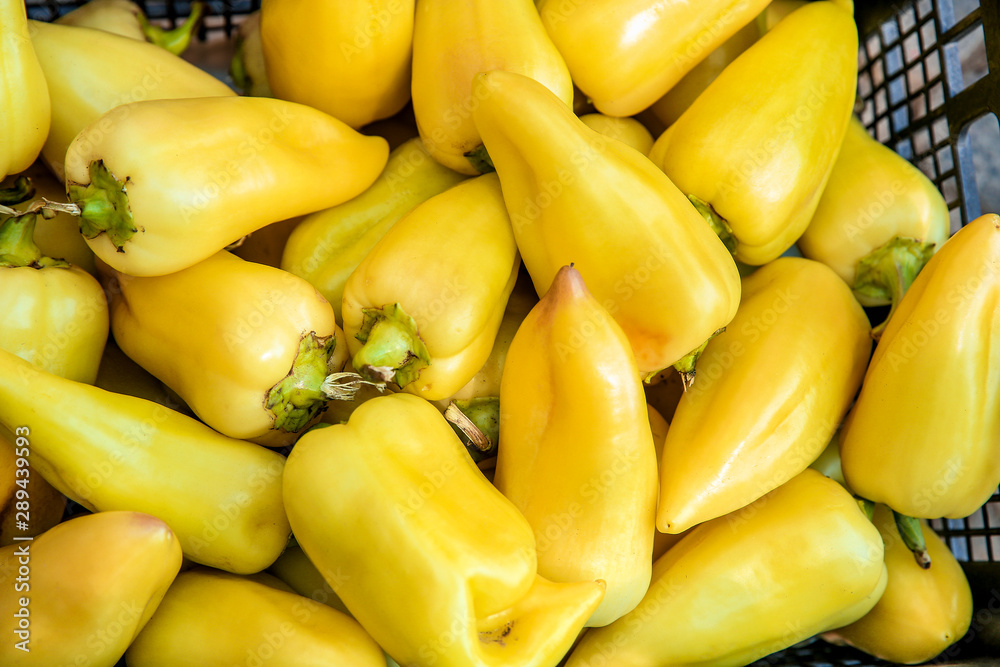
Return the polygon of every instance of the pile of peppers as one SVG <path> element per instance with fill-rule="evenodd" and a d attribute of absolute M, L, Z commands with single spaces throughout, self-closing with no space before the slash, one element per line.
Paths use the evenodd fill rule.
<path fill-rule="evenodd" d="M 978 511 L 1000 484 L 1000 216 L 988 213 L 954 231 L 944 197 L 919 169 L 873 139 L 853 113 L 856 102 L 858 37 L 851 0 L 467 0 L 387 0 L 326 3 L 268 0 L 240 25 L 226 82 L 182 58 L 205 7 L 172 32 L 151 24 L 131 0 L 94 0 L 48 24 L 29 20 L 22 0 L 0 0 L 0 637 L 2 665 L 201 666 L 597 667 L 740 666 L 809 640 L 845 644 L 885 660 L 911 665 L 949 654 L 970 628 L 974 607 L 965 571 L 928 523 Z"/>

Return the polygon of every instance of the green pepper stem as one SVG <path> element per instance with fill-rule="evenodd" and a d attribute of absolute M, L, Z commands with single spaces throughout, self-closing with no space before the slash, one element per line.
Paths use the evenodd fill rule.
<path fill-rule="evenodd" d="M 203 2 L 193 2 L 190 8 L 190 14 L 184 23 L 170 30 L 166 30 L 150 23 L 145 15 L 141 12 L 137 13 L 137 18 L 148 41 L 178 56 L 182 54 L 189 46 L 193 36 L 194 31 L 199 23 L 206 6 Z"/>
<path fill-rule="evenodd" d="M 35 189 L 29 178 L 25 176 L 21 175 L 15 181 L 11 188 L 0 189 L 0 204 L 11 206 L 21 203 L 29 199 L 34 195 Z"/>
<path fill-rule="evenodd" d="M 496 455 L 499 438 L 499 397 L 479 397 L 471 399 L 451 401 L 443 414 L 463 438 L 470 454 L 477 463 Z"/>
<path fill-rule="evenodd" d="M 495 167 L 487 151 L 485 145 L 481 145 L 465 153 L 464 155 L 473 167 L 481 174 L 491 173 L 495 171 Z"/>
<path fill-rule="evenodd" d="M 915 560 L 921 568 L 926 569 L 931 568 L 931 559 L 927 551 L 921 523 L 918 519 L 893 511 L 896 527 L 905 545 L 913 552 Z"/>
<path fill-rule="evenodd" d="M 920 271 L 933 255 L 935 244 L 922 242 L 914 238 L 896 236 L 858 261 L 855 280 L 852 289 L 857 298 L 864 304 L 881 301 L 887 301 L 891 304 L 889 313 L 884 321 L 872 329 L 872 338 L 878 340 L 906 292 Z"/>
<path fill-rule="evenodd" d="M 37 214 L 31 213 L 19 216 L 6 218 L 0 225 L 0 266 L 9 268 L 28 267 L 40 269 L 53 267 L 66 268 L 70 266 L 69 262 L 44 256 L 33 240 L 37 219 Z"/>
<path fill-rule="evenodd" d="M 137 231 L 129 206 L 128 197 L 125 186 L 107 168 L 101 159 L 90 163 L 89 170 L 91 181 L 87 186 L 70 184 L 68 189 L 71 201 L 80 207 L 80 230 L 85 238 L 94 238 L 105 232 L 119 252 L 124 252 L 124 245 Z"/>
<path fill-rule="evenodd" d="M 725 331 L 725 326 L 716 331 L 697 348 L 683 357 L 672 366 L 680 373 L 682 382 L 683 390 L 686 392 L 693 386 L 696 374 L 696 365 L 698 360 L 710 341 Z"/>
<path fill-rule="evenodd" d="M 335 336 L 319 336 L 313 331 L 301 337 L 298 350 L 289 373 L 269 390 L 264 405 L 274 416 L 274 429 L 292 433 L 298 433 L 323 410 L 332 387 L 329 371 L 329 361 L 336 344 Z"/>
<path fill-rule="evenodd" d="M 718 214 L 710 204 L 693 195 L 688 195 L 688 199 L 717 235 L 731 254 L 735 255 L 738 248 L 738 240 L 728 222 Z"/>
<path fill-rule="evenodd" d="M 401 389 L 417 378 L 421 370 L 430 364 L 430 357 L 425 345 L 418 332 L 416 322 L 397 303 L 383 308 L 364 309 L 362 326 L 355 338 L 364 344 L 351 361 L 355 369 L 368 380 L 374 382 L 395 382 Z"/>
<path fill-rule="evenodd" d="M 234 40 L 234 52 L 230 62 L 229 73 L 237 89 L 245 95 L 249 95 L 251 83 L 245 64 L 243 50 L 244 37 L 238 33 Z"/>
<path fill-rule="evenodd" d="M 470 444 L 476 451 L 485 452 L 489 450 L 491 446 L 490 440 L 474 422 L 457 406 L 455 402 L 450 402 L 444 413 L 445 418 L 464 436 L 467 441 L 467 448 Z"/>

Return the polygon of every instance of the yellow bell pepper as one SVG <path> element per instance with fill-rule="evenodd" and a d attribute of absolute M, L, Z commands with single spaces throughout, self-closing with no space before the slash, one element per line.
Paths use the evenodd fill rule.
<path fill-rule="evenodd" d="M 318 420 L 326 402 L 350 389 L 336 384 L 349 354 L 343 332 L 336 326 L 331 305 L 306 281 L 275 268 L 243 260 L 223 250 L 196 265 L 165 276 L 138 278 L 118 273 L 108 289 L 111 300 L 111 328 L 118 346 L 131 358 L 177 393 L 203 422 L 227 436 L 273 447 L 290 445 L 306 427 Z"/>
<path fill-rule="evenodd" d="M 648 159 L 631 148 L 590 129 L 548 90 L 529 78 L 514 73 L 495 71 L 477 75 L 474 94 L 481 100 L 473 115 L 501 180 L 504 197 L 522 258 L 539 295 L 544 295 L 560 267 L 574 262 L 594 296 L 615 318 L 628 337 L 641 374 L 654 373 L 679 361 L 732 319 L 739 301 L 739 274 L 726 248 L 675 186 Z"/>
<path fill-rule="evenodd" d="M 268 572 L 289 586 L 294 592 L 320 603 L 331 607 L 345 614 L 351 614 L 316 567 L 308 558 L 299 546 L 293 540 L 279 558 L 268 568 Z M 331 579 L 336 576 L 335 572 L 330 574 Z"/>
<path fill-rule="evenodd" d="M 678 120 L 704 90 L 720 75 L 723 70 L 741 54 L 758 40 L 761 34 L 757 21 L 753 21 L 744 26 L 699 62 L 649 108 L 653 113 L 665 126 L 669 126 Z M 777 0 L 773 0 L 763 13 L 767 13 Z"/>
<path fill-rule="evenodd" d="M 553 581 L 604 580 L 607 586 L 605 597 L 586 625 L 604 627 L 635 608 L 649 586 L 657 486 L 657 464 L 643 388 L 626 336 L 590 293 L 578 271 L 569 265 L 560 270 L 547 293 L 522 323 L 508 353 L 500 393 L 500 445 L 494 483 L 527 519 L 535 534 L 539 574 Z"/>
<path fill-rule="evenodd" d="M 451 396 L 436 402 L 446 417 L 457 429 L 473 459 L 478 463 L 496 457 L 499 438 L 501 380 L 510 346 L 517 331 L 529 312 L 539 302 L 527 272 L 520 271 L 507 303 L 506 308 L 495 338 L 493 347 L 487 360 L 473 378 Z M 455 410 L 459 410 L 464 417 L 455 414 Z"/>
<path fill-rule="evenodd" d="M 971 589 L 961 566 L 941 538 L 922 520 L 921 528 L 933 565 L 928 570 L 919 566 L 898 532 L 892 511 L 883 505 L 876 505 L 874 521 L 884 541 L 888 583 L 884 593 L 873 609 L 858 621 L 824 635 L 824 639 L 838 643 L 846 643 L 880 659 L 899 664 L 917 664 L 931 660 L 964 636 L 971 623 L 973 608 Z"/>
<path fill-rule="evenodd" d="M 768 0 L 702 0 L 698 2 L 678 2 L 673 0 L 591 0 L 584 2 L 569 0 L 540 0 L 538 8 L 544 26 L 566 61 L 574 81 L 602 113 L 614 116 L 631 116 L 649 107 L 698 63 L 756 16 L 768 4 Z"/>
<path fill-rule="evenodd" d="M 3 147 L 0 157 L 0 181 L 8 175 L 24 171 L 35 161 L 49 131 L 51 112 L 50 101 L 44 74 L 32 46 L 25 5 L 21 0 L 0 0 L 0 25 L 4 26 L 0 34 L 0 143 Z"/>
<path fill-rule="evenodd" d="M 372 185 L 360 195 L 342 204 L 309 215 L 297 226 L 288 239 L 281 261 L 282 268 L 310 282 L 333 305 L 338 321 L 343 322 L 341 310 L 344 288 L 348 278 L 371 250 L 396 222 L 419 204 L 460 182 L 464 177 L 433 160 L 418 137 L 405 142 L 390 154 L 384 170 Z"/>
<path fill-rule="evenodd" d="M 50 130 L 42 148 L 42 157 L 46 164 L 60 180 L 64 180 L 66 152 L 73 139 L 90 124 L 115 107 L 140 100 L 206 97 L 236 95 L 231 89 L 213 76 L 178 57 L 150 44 L 98 30 L 31 21 L 32 42 L 45 76 L 52 103 L 52 121 Z M 173 133 L 157 132 L 168 140 Z"/>
<path fill-rule="evenodd" d="M 180 55 L 188 48 L 205 8 L 204 2 L 192 2 L 190 6 L 188 16 L 184 23 L 171 30 L 166 30 L 149 22 L 141 8 L 130 0 L 89 0 L 89 1 L 55 20 L 55 23 L 101 30 L 139 41 L 147 41 L 175 55 Z"/>
<path fill-rule="evenodd" d="M 0 329 L 0 349 L 6 350 L 49 372 L 78 382 L 93 383 L 96 378 L 101 357 L 108 335 L 108 309 L 104 292 L 95 278 L 82 269 L 67 262 L 42 255 L 33 238 L 37 214 L 31 213 L 18 217 L 0 218 L 0 310 L 3 314 L 3 325 Z"/>
<path fill-rule="evenodd" d="M 154 276 L 178 271 L 209 257 L 246 234 L 274 222 L 329 207 L 361 194 L 377 177 L 387 161 L 388 147 L 383 138 L 362 136 L 331 116 L 303 105 L 267 98 L 233 97 L 141 101 L 114 108 L 77 135 L 66 153 L 66 181 L 71 200 L 81 208 L 81 230 L 96 255 L 117 271 L 137 276 Z"/>
<path fill-rule="evenodd" d="M 843 471 L 849 487 L 862 497 L 885 504 L 903 515 L 922 518 L 964 518 L 981 507 L 995 491 L 1000 480 L 1000 327 L 1000 216 L 990 214 L 970 222 L 947 241 L 920 272 L 894 313 L 877 345 L 855 405 L 845 423 L 840 446 Z"/>
<path fill-rule="evenodd" d="M 536 573 L 535 541 L 528 521 L 481 474 L 448 424 L 430 402 L 402 393 L 372 399 L 359 407 L 347 423 L 309 431 L 299 440 L 289 457 L 285 471 L 286 507 L 297 541 L 363 627 L 399 664 L 444 667 L 536 667 L 556 665 L 603 597 L 602 582 L 551 583 Z M 363 522 L 357 508 L 365 507 Z"/>
<path fill-rule="evenodd" d="M 414 27 L 414 0 L 380 0 L 358 3 L 317 3 L 310 0 L 264 0 L 261 4 L 260 32 L 268 82 L 276 97 L 308 105 L 332 115 L 354 128 L 395 115 L 410 99 L 411 61 Z"/>
<path fill-rule="evenodd" d="M 0 549 L 0 585 L 5 593 L 0 598 L 5 640 L 0 646 L 0 660 L 3 664 L 45 667 L 56 665 L 115 665 L 132 639 L 148 621 L 181 567 L 182 559 L 178 541 L 164 522 L 154 517 L 136 512 L 103 512 L 66 521 L 35 539 Z"/>
<path fill-rule="evenodd" d="M 810 223 L 842 142 L 855 99 L 858 38 L 853 18 L 831 1 L 812 2 L 789 15 L 729 65 L 655 143 L 650 156 L 734 246 L 736 259 L 752 265 L 764 265 L 792 246 Z"/>
<path fill-rule="evenodd" d="M 699 525 L 653 565 L 652 585 L 637 609 L 609 626 L 588 631 L 570 657 L 565 667 L 697 665 L 717 667 L 745 665 L 821 632 L 846 625 L 869 612 L 884 591 L 887 578 L 880 535 L 848 491 L 814 470 L 806 470 L 739 512 Z"/>
<path fill-rule="evenodd" d="M 301 667 L 305 665 L 349 665 L 353 667 L 385 667 L 385 659 L 380 648 L 357 622 L 344 614 L 302 596 L 248 578 L 200 567 L 182 572 L 170 587 L 153 616 L 129 647 L 125 657 L 131 667 L 172 667 L 182 664 L 196 664 L 206 667 L 243 664 L 266 664 L 270 667 Z"/>
<path fill-rule="evenodd" d="M 496 174 L 488 174 L 459 184 L 425 201 L 396 223 L 376 245 L 348 279 L 344 291 L 342 311 L 353 367 L 373 381 L 393 382 L 405 390 L 434 401 L 452 395 L 474 376 L 489 356 L 521 263 Z"/>
<path fill-rule="evenodd" d="M 8 546 L 27 537 L 34 537 L 48 530 L 62 520 L 66 505 L 66 497 L 56 490 L 39 474 L 18 472 L 18 458 L 17 436 L 6 428 L 0 427 L 0 547 Z M 31 457 L 22 457 L 30 462 Z"/>
<path fill-rule="evenodd" d="M 225 437 L 201 423 L 147 400 L 116 394 L 51 375 L 6 352 L 0 351 L 0 425 L 9 429 L 30 428 L 31 466 L 59 491 L 91 511 L 128 510 L 148 513 L 163 519 L 175 533 L 186 556 L 192 561 L 238 573 L 258 572 L 270 565 L 285 547 L 290 531 L 282 504 L 281 481 L 284 460 L 281 455 L 254 444 Z"/>
<path fill-rule="evenodd" d="M 653 438 L 656 459 L 658 466 L 662 457 L 663 445 L 669 428 L 669 424 L 665 417 L 652 405 L 647 402 L 647 411 L 650 428 Z M 654 529 L 653 538 L 652 562 L 654 562 L 670 548 L 680 541 L 688 533 L 673 534 L 663 533 Z M 675 378 L 678 374 L 672 374 Z"/>
<path fill-rule="evenodd" d="M 662 459 L 657 529 L 673 534 L 742 508 L 803 471 L 821 454 L 846 413 L 862 381 L 871 350 L 868 318 L 845 284 L 826 265 L 802 258 L 784 257 L 771 262 L 744 279 L 741 306 L 727 330 L 709 342 L 700 359 L 697 381 L 681 398 L 667 434 Z"/>
<path fill-rule="evenodd" d="M 604 135 L 618 140 L 634 148 L 644 155 L 648 154 L 654 142 L 652 135 L 641 122 L 633 118 L 627 118 L 613 117 L 598 113 L 580 115 L 580 120 L 590 128 Z"/>
<path fill-rule="evenodd" d="M 94 254 L 80 233 L 77 219 L 69 213 L 58 211 L 50 211 L 51 217 L 36 217 L 34 241 L 43 255 L 64 260 L 81 268 L 93 275 L 97 274 Z M 35 192 L 27 198 L 44 198 L 54 202 L 64 201 L 66 196 L 64 184 L 55 178 L 50 170 L 45 167 L 42 160 L 38 160 L 20 175 L 27 178 Z M 27 201 L 11 207 L 15 210 L 23 211 L 31 206 L 33 202 Z M 3 187 L 16 186 L 16 180 L 9 178 L 10 183 L 0 181 Z"/>
<path fill-rule="evenodd" d="M 933 183 L 916 167 L 887 147 L 870 137 L 859 120 L 852 118 L 838 157 L 812 220 L 797 244 L 803 255 L 827 264 L 852 288 L 860 303 L 865 306 L 892 305 L 889 318 L 915 277 L 931 256 L 948 238 L 950 230 L 949 210 L 944 198 Z"/>
<path fill-rule="evenodd" d="M 237 88 L 247 95 L 258 97 L 275 97 L 268 82 L 260 29 L 260 11 L 257 10 L 248 15 L 239 26 L 234 41 L 234 54 L 231 60 L 229 72 Z"/>
<path fill-rule="evenodd" d="M 473 93 L 472 80 L 477 73 L 497 69 L 518 73 L 536 80 L 550 90 L 569 107 L 573 101 L 573 83 L 565 63 L 546 33 L 531 0 L 470 0 L 459 3 L 448 0 L 421 0 L 417 5 L 414 36 L 413 77 L 412 88 L 414 113 L 421 136 L 430 154 L 445 166 L 465 174 L 473 175 L 493 171 L 488 159 L 482 152 L 482 141 L 473 118 L 473 111 L 482 100 Z"/>

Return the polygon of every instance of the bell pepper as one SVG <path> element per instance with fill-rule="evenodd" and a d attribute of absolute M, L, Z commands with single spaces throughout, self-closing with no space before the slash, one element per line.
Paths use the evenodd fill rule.
<path fill-rule="evenodd" d="M 101 30 L 142 42 L 147 41 L 175 55 L 181 55 L 190 45 L 195 28 L 199 25 L 205 6 L 203 2 L 192 2 L 186 21 L 172 30 L 166 30 L 149 22 L 142 9 L 135 3 L 130 0 L 89 0 L 89 1 L 55 20 L 55 23 Z"/>
<path fill-rule="evenodd" d="M 565 664 L 569 667 L 676 665 L 742 666 L 824 631 L 840 627 L 860 618 L 875 605 L 885 588 L 887 579 L 881 536 L 847 490 L 813 470 L 806 470 L 739 512 L 699 525 L 654 564 L 650 590 L 636 609 L 609 626 L 588 631 Z"/>
<path fill-rule="evenodd" d="M 889 148 L 870 137 L 861 122 L 852 117 L 840 152 L 813 218 L 797 243 L 802 255 L 828 264 L 852 289 L 863 306 L 892 305 L 888 319 L 917 274 L 933 254 L 948 238 L 950 231 L 949 209 L 944 199 L 933 183 L 917 168 Z"/>
<path fill-rule="evenodd" d="M 287 241 L 281 262 L 282 268 L 309 281 L 333 305 L 338 321 L 343 322 L 341 310 L 344 288 L 348 278 L 371 250 L 396 222 L 420 203 L 460 182 L 464 177 L 433 160 L 419 138 L 412 138 L 391 152 L 384 170 L 372 185 L 361 194 L 347 202 L 307 216 L 294 230 Z"/>
<path fill-rule="evenodd" d="M 44 256 L 33 240 L 37 214 L 29 213 L 18 217 L 0 216 L 0 308 L 3 315 L 3 325 L 0 329 L 0 347 L 54 374 L 80 382 L 93 383 L 96 378 L 101 357 L 108 335 L 108 309 L 104 292 L 95 278 L 82 269 L 64 261 Z"/>
<path fill-rule="evenodd" d="M 973 608 L 970 586 L 961 566 L 947 546 L 925 522 L 921 521 L 921 529 L 934 566 L 927 569 L 921 568 L 914 560 L 910 551 L 897 529 L 892 511 L 884 505 L 876 505 L 874 521 L 884 541 L 888 583 L 884 593 L 873 609 L 860 619 L 849 625 L 824 634 L 823 638 L 838 644 L 845 643 L 883 660 L 899 664 L 916 664 L 929 661 L 962 638 L 971 624 Z"/>
<path fill-rule="evenodd" d="M 249 14 L 239 26 L 234 41 L 234 54 L 231 60 L 229 72 L 236 86 L 243 94 L 258 97 L 275 97 L 267 80 L 266 65 L 264 59 L 262 42 L 260 34 L 260 11 L 258 10 Z"/>
<path fill-rule="evenodd" d="M 650 106 L 715 49 L 752 20 L 768 4 L 768 0 L 703 0 L 699 2 L 677 2 L 673 0 L 591 0 L 584 2 L 561 0 L 540 0 L 538 8 L 544 26 L 566 61 L 575 83 L 592 100 L 599 111 L 612 116 L 631 116 Z"/>
<path fill-rule="evenodd" d="M 665 126 L 669 126 L 678 120 L 694 101 L 719 75 L 723 70 L 741 54 L 758 40 L 762 32 L 758 27 L 758 21 L 752 21 L 740 29 L 693 67 L 656 102 L 649 108 L 653 113 Z M 782 0 L 773 0 L 761 15 L 767 14 L 775 3 Z"/>
<path fill-rule="evenodd" d="M 844 426 L 840 446 L 843 471 L 849 487 L 860 496 L 887 505 L 901 514 L 921 518 L 960 518 L 970 515 L 987 501 L 1000 483 L 1000 314 L 1000 215 L 981 215 L 954 234 L 928 262 L 903 297 L 878 342 L 856 402 Z"/>
<path fill-rule="evenodd" d="M 422 0 L 418 3 L 414 31 L 413 80 L 412 84 L 413 108 L 420 134 L 430 154 L 444 165 L 461 173 L 472 175 L 493 171 L 489 158 L 482 153 L 482 141 L 473 118 L 473 111 L 482 100 L 473 93 L 472 79 L 478 72 L 498 69 L 518 73 L 538 81 L 550 90 L 569 107 L 573 101 L 573 83 L 562 57 L 547 35 L 532 0 L 474 0 L 458 3 L 447 0 Z"/>
<path fill-rule="evenodd" d="M 37 217 L 33 240 L 43 255 L 64 260 L 96 276 L 95 256 L 80 233 L 77 219 L 69 213 L 58 211 L 52 211 L 47 214 L 53 217 Z M 28 199 L 43 198 L 56 202 L 66 199 L 65 187 L 40 160 L 36 160 L 30 167 L 20 174 L 28 179 L 34 190 Z M 28 201 L 12 206 L 14 210 L 23 211 L 31 206 L 33 202 Z M 14 180 L 10 178 L 10 185 L 14 185 Z M 7 185 L 0 180 L 0 184 Z"/>
<path fill-rule="evenodd" d="M 634 148 L 645 156 L 654 144 L 651 132 L 640 122 L 633 118 L 613 117 L 598 113 L 580 115 L 580 120 L 590 128 L 604 135 L 618 140 Z"/>
<path fill-rule="evenodd" d="M 285 472 L 285 505 L 298 543 L 362 626 L 400 665 L 434 665 L 438 667 L 537 667 L 554 665 L 567 652 L 584 623 L 600 603 L 604 588 L 602 582 L 551 583 L 536 573 L 535 539 L 528 521 L 481 474 L 452 430 L 434 406 L 419 397 L 401 393 L 371 399 L 355 410 L 348 423 L 311 430 L 301 438 L 289 456 Z M 365 507 L 363 520 L 357 508 Z"/>
<path fill-rule="evenodd" d="M 154 276 L 179 271 L 211 256 L 235 240 L 270 223 L 333 206 L 362 193 L 377 177 L 387 161 L 388 149 L 384 139 L 360 135 L 336 119 L 304 105 L 266 98 L 234 97 L 141 101 L 116 107 L 83 130 L 71 143 L 66 155 L 66 183 L 72 202 L 80 207 L 80 229 L 97 256 L 113 268 L 133 276 Z"/>
<path fill-rule="evenodd" d="M 260 32 L 268 83 L 277 97 L 307 105 L 328 113 L 354 128 L 395 115 L 410 100 L 411 60 L 414 26 L 414 0 L 381 0 L 359 3 L 317 3 L 310 0 L 264 0 L 261 4 Z"/>
<path fill-rule="evenodd" d="M 824 264 L 803 258 L 783 257 L 763 266 L 743 281 L 741 308 L 726 331 L 710 341 L 700 359 L 697 381 L 680 399 L 665 441 L 662 460 L 657 528 L 671 534 L 742 508 L 803 471 L 822 453 L 850 406 L 862 380 L 871 350 L 868 318 L 845 284 Z"/>
<path fill-rule="evenodd" d="M 857 76 L 857 29 L 851 16 L 830 1 L 812 2 L 795 11 L 733 61 L 658 139 L 649 155 L 734 246 L 735 258 L 752 265 L 764 265 L 792 246 L 809 224 L 837 156 L 853 109 Z"/>
<path fill-rule="evenodd" d="M 16 174 L 28 168 L 37 157 L 49 131 L 51 115 L 50 101 L 44 74 L 32 46 L 25 5 L 21 0 L 0 0 L 0 24 L 4 27 L 0 35 L 0 145 L 4 146 L 0 158 L 0 181 L 9 174 Z"/>
<path fill-rule="evenodd" d="M 390 229 L 349 277 L 344 289 L 342 311 L 353 367 L 369 380 L 391 382 L 408 391 L 433 401 L 452 395 L 474 376 L 489 356 L 521 263 L 496 174 L 488 174 L 459 184 L 417 206 Z"/>
<path fill-rule="evenodd" d="M 665 417 L 651 404 L 647 403 L 647 412 L 650 428 L 653 438 L 656 459 L 658 466 L 661 459 L 664 441 L 669 428 L 669 424 Z M 673 534 L 663 533 L 654 529 L 653 538 L 652 561 L 654 562 L 681 539 L 687 533 Z"/>
<path fill-rule="evenodd" d="M 73 139 L 84 129 L 114 107 L 139 100 L 227 96 L 235 96 L 234 92 L 220 80 L 186 61 L 150 44 L 98 30 L 31 21 L 32 42 L 45 76 L 49 96 L 52 100 L 52 119 L 51 128 L 42 148 L 42 158 L 59 180 L 64 180 L 66 152 Z M 157 132 L 169 139 L 173 132 Z M 106 124 L 104 132 L 112 127 Z"/>
<path fill-rule="evenodd" d="M 539 574 L 555 582 L 601 579 L 608 585 L 604 599 L 586 625 L 604 627 L 635 608 L 649 587 L 657 485 L 657 464 L 643 388 L 627 338 L 609 314 L 588 291 L 578 271 L 567 265 L 558 272 L 549 290 L 523 322 L 511 344 L 503 374 L 500 397 L 500 445 L 494 483 L 527 519 L 535 534 Z"/>
<path fill-rule="evenodd" d="M 90 511 L 130 510 L 149 513 L 164 520 L 177 536 L 185 556 L 192 561 L 238 573 L 258 572 L 272 563 L 285 547 L 290 532 L 280 495 L 284 457 L 257 445 L 225 437 L 200 422 L 143 399 L 113 393 L 51 375 L 6 352 L 0 351 L 0 425 L 12 430 L 26 426 L 30 429 L 31 467 L 58 490 Z"/>
<path fill-rule="evenodd" d="M 243 260 L 223 250 L 196 265 L 165 276 L 139 278 L 117 273 L 108 288 L 111 301 L 111 326 L 117 345 L 131 358 L 177 393 L 203 422 L 227 436 L 273 447 L 290 445 L 306 427 L 317 421 L 327 401 L 350 390 L 337 382 L 349 354 L 343 332 L 336 326 L 331 305 L 306 281 L 275 268 Z"/>
<path fill-rule="evenodd" d="M 5 592 L 0 598 L 5 640 L 0 646 L 0 660 L 3 664 L 45 667 L 56 665 L 115 665 L 132 639 L 147 622 L 181 568 L 182 558 L 177 539 L 161 519 L 135 512 L 104 512 L 65 521 L 35 539 L 0 548 L 0 584 Z"/>
<path fill-rule="evenodd" d="M 29 537 L 36 537 L 62 521 L 67 499 L 49 484 L 40 474 L 18 473 L 17 458 L 31 459 L 17 456 L 17 436 L 6 428 L 0 427 L 0 547 L 8 546 Z M 21 509 L 19 517 L 19 504 Z"/>
<path fill-rule="evenodd" d="M 560 267 L 573 262 L 593 294 L 627 334 L 641 374 L 652 374 L 681 360 L 732 319 L 739 301 L 739 275 L 729 252 L 671 181 L 642 154 L 589 128 L 543 86 L 529 78 L 511 72 L 495 71 L 476 76 L 474 95 L 481 100 L 473 115 L 502 183 L 504 197 L 522 258 L 539 295 L 544 295 Z"/>
<path fill-rule="evenodd" d="M 245 577 L 199 567 L 182 572 L 170 587 L 153 616 L 129 647 L 124 657 L 131 667 L 168 667 L 181 664 L 196 664 L 205 666 L 267 663 L 271 667 L 300 667 L 304 665 L 348 665 L 360 667 L 385 667 L 385 659 L 380 648 L 357 622 L 344 614 L 295 593 L 287 592 Z"/>
<path fill-rule="evenodd" d="M 281 556 L 266 571 L 289 586 L 296 593 L 349 615 L 350 613 L 325 579 L 293 539 Z M 337 575 L 333 572 L 331 578 Z"/>

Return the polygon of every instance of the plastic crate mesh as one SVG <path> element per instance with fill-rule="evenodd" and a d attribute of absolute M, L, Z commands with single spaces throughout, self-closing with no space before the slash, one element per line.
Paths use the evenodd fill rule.
<path fill-rule="evenodd" d="M 239 21 L 235 17 L 245 16 L 260 8 L 260 0 L 207 0 L 205 17 L 198 31 L 198 38 L 204 40 L 211 33 L 223 32 L 227 37 L 231 36 Z M 190 13 L 190 1 L 156 0 L 134 0 L 143 10 L 147 17 L 151 20 L 171 28 Z M 30 18 L 43 21 L 51 21 L 86 3 L 86 0 L 25 0 Z"/>

